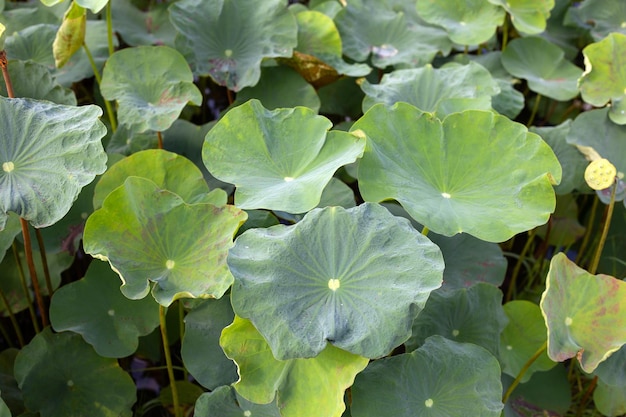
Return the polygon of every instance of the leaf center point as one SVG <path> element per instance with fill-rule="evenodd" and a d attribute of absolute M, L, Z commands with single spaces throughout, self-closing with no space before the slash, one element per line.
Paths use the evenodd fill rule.
<path fill-rule="evenodd" d="M 571 326 L 573 322 L 573 319 L 570 317 L 566 317 L 565 321 L 565 325 L 567 326 Z"/>
<path fill-rule="evenodd" d="M 294 180 L 294 178 L 292 177 L 284 177 L 284 181 L 286 182 L 290 182 Z"/>
<path fill-rule="evenodd" d="M 328 286 L 332 291 L 336 291 L 340 286 L 340 281 L 337 279 L 330 279 L 328 282 Z"/>
<path fill-rule="evenodd" d="M 428 408 L 432 408 L 434 404 L 434 401 L 430 398 L 425 401 L 425 406 Z"/>
<path fill-rule="evenodd" d="M 445 192 L 441 194 L 442 196 L 443 197 L 447 199 L 450 199 L 451 197 L 452 196 L 448 193 Z"/>
<path fill-rule="evenodd" d="M 172 270 L 173 269 L 175 265 L 175 261 L 171 260 L 167 260 L 165 264 L 165 265 L 168 270 Z"/>
<path fill-rule="evenodd" d="M 13 162 L 11 161 L 7 162 L 4 162 L 2 165 L 3 172 L 4 171 L 8 173 L 13 171 L 15 167 Z"/>

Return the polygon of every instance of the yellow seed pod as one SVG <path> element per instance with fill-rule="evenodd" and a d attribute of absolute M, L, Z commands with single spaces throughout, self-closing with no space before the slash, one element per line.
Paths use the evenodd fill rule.
<path fill-rule="evenodd" d="M 602 190 L 608 188 L 613 185 L 617 172 L 616 167 L 605 158 L 595 160 L 589 164 L 585 171 L 584 176 L 585 180 L 590 187 L 595 190 Z"/>

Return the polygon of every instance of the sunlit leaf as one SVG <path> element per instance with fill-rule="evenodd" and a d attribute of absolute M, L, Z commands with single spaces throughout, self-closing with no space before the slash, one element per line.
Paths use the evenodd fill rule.
<path fill-rule="evenodd" d="M 76 97 L 73 91 L 60 85 L 55 81 L 46 67 L 38 63 L 32 61 L 10 60 L 8 64 L 8 71 L 12 81 L 13 89 L 20 97 L 52 101 L 58 104 L 63 104 L 75 106 L 77 103 Z M 0 95 L 7 97 L 6 87 L 4 83 L 0 81 Z"/>
<path fill-rule="evenodd" d="M 150 2 L 141 9 L 137 8 L 132 2 L 124 1 L 112 1 L 111 6 L 112 19 L 114 30 L 120 34 L 126 44 L 133 46 L 144 45 L 164 45 L 173 46 L 176 32 L 169 19 L 168 7 L 172 4 L 169 2 Z"/>
<path fill-rule="evenodd" d="M 55 64 L 57 68 L 63 67 L 69 60 L 83 45 L 85 41 L 86 23 L 87 17 L 86 10 L 74 0 L 66 13 L 53 43 L 53 54 L 55 58 Z"/>
<path fill-rule="evenodd" d="M 554 0 L 487 0 L 491 3 L 503 7 L 511 17 L 511 21 L 517 30 L 525 34 L 538 34 L 544 31 L 551 11 L 555 4 Z"/>

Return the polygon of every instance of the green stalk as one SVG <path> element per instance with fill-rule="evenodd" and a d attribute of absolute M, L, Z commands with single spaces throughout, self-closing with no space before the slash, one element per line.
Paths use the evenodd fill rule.
<path fill-rule="evenodd" d="M 509 20 L 508 13 L 505 17 L 502 28 L 503 35 L 502 36 L 502 45 L 501 50 L 503 53 L 506 48 L 508 41 L 508 30 L 509 32 L 508 24 Z"/>
<path fill-rule="evenodd" d="M 615 203 L 615 198 L 617 186 L 617 179 L 615 179 L 612 186 L 611 200 L 607 208 L 606 214 L 603 220 L 603 227 L 601 236 L 600 241 L 596 249 L 595 255 L 589 268 L 589 273 L 594 274 L 596 273 L 600 260 L 602 252 L 609 230 L 613 212 Z"/>
<path fill-rule="evenodd" d="M 520 254 L 516 264 L 512 272 L 511 278 L 507 292 L 506 301 L 510 301 L 512 298 L 514 290 L 516 286 L 516 282 L 523 262 L 533 242 L 536 233 L 536 229 L 532 229 L 528 234 L 528 239 Z"/>
<path fill-rule="evenodd" d="M 113 32 L 112 23 L 112 14 L 111 10 L 112 8 L 111 4 L 113 0 L 110 0 L 107 2 L 106 9 L 107 35 L 109 54 L 110 57 L 114 52 Z"/>
<path fill-rule="evenodd" d="M 542 345 L 524 365 L 521 369 L 514 381 L 511 384 L 503 396 L 502 401 L 505 404 L 514 390 L 520 382 L 522 378 L 528 370 L 532 365 L 547 348 L 547 341 L 542 344 Z"/>
<path fill-rule="evenodd" d="M 93 70 L 96 80 L 99 86 L 101 83 L 101 76 L 94 59 L 86 43 L 83 43 L 83 47 L 85 51 Z M 117 126 L 113 111 L 110 102 L 104 99 L 103 99 L 107 113 L 111 126 L 112 132 L 116 132 Z"/>
<path fill-rule="evenodd" d="M 31 299 L 23 268 L 16 245 L 13 242 L 13 251 L 16 264 L 18 268 L 18 272 L 20 276 L 21 286 L 28 305 L 28 309 L 30 314 L 34 329 L 37 334 L 40 330 L 38 323 L 35 311 L 33 306 L 32 297 Z"/>
<path fill-rule="evenodd" d="M 161 131 L 157 131 L 157 136 L 158 142 L 157 147 L 162 150 L 163 148 L 163 139 Z"/>
<path fill-rule="evenodd" d="M 8 61 L 6 56 L 6 52 L 4 50 L 0 50 L 0 68 L 1 68 L 7 91 L 7 96 L 10 98 L 15 98 L 14 92 L 10 77 L 8 71 Z"/>
<path fill-rule="evenodd" d="M 3 291 L 0 288 L 0 297 L 5 305 L 7 311 L 11 322 L 19 342 L 21 348 L 25 345 L 23 336 L 19 325 L 16 319 L 11 307 Z M 0 331 L 2 332 L 3 336 L 8 343 L 12 345 L 11 339 L 9 337 L 4 326 L 0 324 Z"/>
<path fill-rule="evenodd" d="M 20 221 L 22 229 L 26 259 L 36 300 L 41 314 L 42 322 L 44 328 L 49 325 L 47 314 L 47 312 L 40 288 L 33 258 L 31 241 L 27 223 L 25 219 L 21 218 Z"/>
<path fill-rule="evenodd" d="M 38 242 L 38 246 L 40 250 L 40 255 L 43 267 L 44 275 L 49 297 L 52 297 L 54 290 L 51 281 L 45 248 L 45 244 L 44 243 L 43 238 L 39 229 L 35 228 L 36 237 Z"/>
<path fill-rule="evenodd" d="M 160 327 L 162 338 L 164 353 L 170 385 L 172 393 L 174 411 L 176 417 L 182 417 L 181 409 L 179 404 L 179 400 L 175 377 L 174 376 L 173 366 L 172 362 L 170 349 L 167 336 L 166 315 L 167 309 L 161 305 L 159 305 L 159 313 Z"/>
<path fill-rule="evenodd" d="M 429 228 L 425 226 L 424 226 L 421 232 L 421 233 L 423 236 L 427 236 L 429 232 Z"/>
<path fill-rule="evenodd" d="M 539 105 L 541 98 L 541 94 L 537 94 L 535 102 L 529 119 L 526 126 L 530 127 L 534 121 L 536 115 L 538 110 Z"/>
<path fill-rule="evenodd" d="M 181 342 L 182 342 L 184 335 L 184 328 L 185 330 L 184 321 L 185 310 L 182 302 L 179 299 L 178 303 L 179 315 L 179 335 Z M 182 367 L 182 368 L 184 374 L 184 378 L 185 382 L 188 378 L 188 372 L 186 368 Z"/>

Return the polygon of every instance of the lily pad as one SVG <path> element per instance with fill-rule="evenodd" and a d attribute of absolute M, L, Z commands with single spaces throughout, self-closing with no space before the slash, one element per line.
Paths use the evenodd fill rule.
<path fill-rule="evenodd" d="M 339 131 L 328 131 L 332 125 L 329 120 L 304 107 L 271 111 L 265 109 L 257 99 L 246 103 L 229 111 L 206 135 L 202 153 L 205 165 L 216 178 L 236 185 L 235 204 L 242 209 L 253 209 L 262 208 L 297 213 L 307 212 L 319 203 L 323 189 L 339 167 L 355 161 L 363 152 L 365 141 L 357 135 Z M 235 167 L 232 163 L 232 155 L 237 155 L 239 163 Z"/>
<path fill-rule="evenodd" d="M 259 404 L 268 404 L 275 400 L 282 417 L 302 417 L 339 416 L 345 408 L 344 399 L 344 391 L 353 383 L 355 375 L 367 366 L 368 359 L 349 353 L 330 345 L 314 358 L 306 359 L 276 360 L 268 344 L 250 321 L 235 316 L 235 322 L 223 330 L 220 342 L 227 356 L 237 363 L 240 379 L 234 386 L 238 393 L 247 400 Z"/>
<path fill-rule="evenodd" d="M 23 394 L 25 404 L 28 409 L 48 417 L 64 417 L 76 414 L 78 404 L 81 412 L 93 417 L 112 417 L 116 416 L 129 417 L 133 414 L 131 408 L 136 400 L 136 387 L 129 374 L 120 368 L 116 359 L 104 358 L 96 353 L 91 346 L 84 342 L 80 335 L 67 332 L 55 334 L 47 327 L 21 350 L 15 361 L 15 377 Z"/>
<path fill-rule="evenodd" d="M 55 292 L 50 304 L 50 320 L 55 332 L 70 331 L 80 334 L 95 350 L 102 357 L 121 358 L 133 354 L 138 346 L 138 337 L 150 334 L 159 324 L 158 307 L 152 299 L 130 300 L 120 293 L 118 277 L 106 264 L 99 262 L 92 262 L 84 278 L 64 286 Z"/>
<path fill-rule="evenodd" d="M 462 45 L 476 45 L 488 41 L 495 33 L 497 27 L 503 24 L 505 16 L 504 9 L 483 0 L 457 0 L 441 2 L 431 0 L 417 2 L 417 12 L 423 19 L 429 23 L 441 26 L 445 28 L 453 42 Z"/>
<path fill-rule="evenodd" d="M 312 210 L 295 226 L 278 225 L 265 229 L 249 230 L 237 238 L 236 244 L 229 254 L 228 263 L 235 280 L 231 295 L 234 312 L 239 316 L 250 319 L 267 340 L 278 360 L 313 357 L 325 349 L 328 343 L 353 353 L 371 358 L 382 357 L 409 338 L 413 319 L 424 306 L 430 293 L 442 284 L 443 260 L 439 248 L 414 229 L 406 219 L 396 218 L 380 205 L 365 204 L 348 210 L 338 207 Z"/>
<path fill-rule="evenodd" d="M 555 198 L 551 183 L 560 181 L 561 169 L 557 159 L 548 145 L 521 125 L 495 113 L 472 110 L 451 114 L 442 121 L 408 104 L 400 102 L 390 108 L 378 103 L 353 125 L 352 131 L 361 130 L 367 135 L 367 145 L 363 156 L 359 163 L 359 188 L 365 201 L 397 200 L 415 220 L 437 233 L 448 236 L 463 232 L 490 242 L 504 241 L 516 234 L 546 222 L 555 205 Z"/>
<path fill-rule="evenodd" d="M 472 343 L 485 348 L 495 356 L 498 356 L 499 346 L 498 339 L 507 322 L 506 316 L 502 307 L 502 292 L 494 286 L 484 283 L 479 283 L 467 289 L 463 288 L 443 293 L 436 291 L 430 296 L 423 310 L 415 319 L 412 326 L 412 334 L 405 344 L 408 352 L 413 351 L 423 344 L 428 337 L 435 335 L 440 335 L 454 341 L 464 343 Z"/>
<path fill-rule="evenodd" d="M 219 344 L 219 340 L 222 330 L 233 321 L 234 315 L 228 296 L 217 300 L 203 300 L 201 304 L 189 312 L 185 317 L 185 330 L 182 342 L 181 355 L 186 368 L 196 381 L 208 389 L 213 390 L 218 387 L 236 382 L 238 378 L 237 370 L 235 364 L 226 357 Z"/>
<path fill-rule="evenodd" d="M 617 417 L 626 414 L 626 395 L 623 394 L 626 390 L 626 385 L 616 386 L 609 385 L 601 381 L 599 381 L 593 396 L 594 404 L 599 412 L 606 416 Z"/>
<path fill-rule="evenodd" d="M 5 255 L 7 250 L 11 247 L 13 242 L 15 238 L 21 231 L 21 226 L 19 218 L 15 213 L 9 213 L 9 214 L 6 220 L 6 223 L 1 225 L 2 227 L 0 230 L 0 262 L 2 261 Z"/>
<path fill-rule="evenodd" d="M 604 361 L 599 364 L 594 373 L 600 380 L 609 385 L 618 386 L 626 386 L 626 367 L 622 366 L 626 360 L 626 345 L 624 345 L 616 352 Z"/>
<path fill-rule="evenodd" d="M 222 386 L 209 393 L 205 393 L 197 399 L 195 410 L 196 415 L 203 416 L 238 417 L 246 416 L 263 417 L 282 417 L 280 411 L 274 402 L 267 404 L 256 404 L 247 400 L 237 393 L 235 389 L 231 386 Z"/>
<path fill-rule="evenodd" d="M 516 377 L 527 362 L 543 344 L 547 337 L 547 330 L 539 306 L 526 300 L 515 300 L 504 304 L 504 310 L 509 321 L 506 327 L 500 336 L 500 358 L 503 373 Z M 557 365 L 547 355 L 545 350 L 532 364 L 527 370 L 520 382 L 527 382 L 535 372 L 547 371 Z"/>
<path fill-rule="evenodd" d="M 390 106 L 399 101 L 411 104 L 425 112 L 435 113 L 438 117 L 442 118 L 451 113 L 470 109 L 483 110 L 491 110 L 491 97 L 499 93 L 500 89 L 487 70 L 479 64 L 471 62 L 467 65 L 461 65 L 453 63 L 437 69 L 428 64 L 422 68 L 397 70 L 383 76 L 379 84 L 371 84 L 366 80 L 360 85 L 366 95 L 363 101 L 363 108 L 364 112 L 377 103 L 383 103 Z"/>
<path fill-rule="evenodd" d="M 111 1 L 111 7 L 112 21 L 114 26 L 114 30 L 120 34 L 126 44 L 133 46 L 144 45 L 164 45 L 173 46 L 176 33 L 174 26 L 170 23 L 168 9 L 171 4 L 170 2 L 156 3 L 150 2 L 144 6 L 146 8 L 138 9 L 132 2 L 120 1 Z"/>
<path fill-rule="evenodd" d="M 543 38 L 532 36 L 528 37 L 513 39 L 502 53 L 501 58 L 502 64 L 509 73 L 517 77 L 527 80 L 529 88 L 535 92 L 555 100 L 566 101 L 578 96 L 577 80 L 582 74 L 582 70 L 564 58 L 564 52 L 556 45 Z"/>
<path fill-rule="evenodd" d="M 217 189 L 211 192 L 200 170 L 189 160 L 177 154 L 163 150 L 155 149 L 135 153 L 113 165 L 100 179 L 96 186 L 93 201 L 94 209 L 100 209 L 105 199 L 113 190 L 122 185 L 129 176 L 134 176 L 149 179 L 163 189 L 170 191 L 178 195 L 188 204 L 199 203 L 211 203 L 217 206 L 225 205 L 228 197 L 224 191 Z"/>
<path fill-rule="evenodd" d="M 58 104 L 62 104 L 74 106 L 77 104 L 76 96 L 73 91 L 60 85 L 54 80 L 46 67 L 35 62 L 29 61 L 10 60 L 8 63 L 8 70 L 13 86 L 15 93 L 20 97 L 52 101 Z M 8 97 L 4 81 L 0 85 L 0 95 Z"/>
<path fill-rule="evenodd" d="M 582 24 L 582 26 L 589 29 L 591 35 L 596 42 L 601 40 L 613 33 L 618 32 L 626 34 L 626 3 L 621 0 L 585 0 L 585 1 L 570 8 L 570 13 L 575 15 L 576 20 Z"/>
<path fill-rule="evenodd" d="M 423 346 L 411 353 L 394 356 L 373 362 L 358 376 L 352 389 L 352 400 L 351 413 L 353 417 L 376 417 L 383 416 L 406 417 L 423 416 L 430 417 L 461 416 L 499 417 L 503 406 L 501 401 L 502 387 L 500 380 L 500 368 L 496 359 L 484 348 L 471 344 L 454 342 L 439 336 L 429 337 Z"/>
<path fill-rule="evenodd" d="M 585 71 L 579 81 L 579 86 L 583 100 L 597 107 L 603 106 L 608 102 L 612 103 L 609 113 L 610 119 L 615 123 L 622 125 L 626 124 L 626 109 L 623 104 L 626 99 L 626 34 L 612 33 L 600 41 L 589 45 L 582 50 L 585 58 Z"/>
<path fill-rule="evenodd" d="M 554 0 L 487 0 L 491 3 L 503 7 L 511 17 L 511 21 L 516 29 L 520 32 L 526 34 L 538 34 L 546 30 L 547 20 L 550 16 L 550 11 L 554 8 L 555 4 Z"/>
<path fill-rule="evenodd" d="M 561 362 L 576 356 L 583 370 L 588 373 L 594 371 L 599 364 L 626 343 L 626 319 L 623 314 L 626 309 L 626 283 L 610 276 L 601 274 L 593 275 L 582 269 L 568 259 L 563 253 L 559 253 L 552 259 L 546 282 L 546 289 L 543 293 L 540 306 L 548 329 L 548 355 L 552 360 Z"/>
<path fill-rule="evenodd" d="M 3 128 L 0 135 L 0 224 L 4 224 L 8 211 L 13 211 L 38 228 L 48 226 L 58 221 L 68 212 L 83 186 L 87 185 L 106 169 L 106 155 L 100 141 L 106 132 L 105 126 L 98 119 L 103 111 L 95 105 L 75 107 L 28 99 L 6 99 L 0 96 L 0 124 Z"/>
<path fill-rule="evenodd" d="M 209 75 L 218 84 L 226 87 L 233 91 L 238 91 L 245 87 L 254 86 L 260 78 L 260 65 L 263 58 L 290 57 L 297 42 L 297 25 L 294 17 L 287 9 L 287 0 L 265 0 L 261 2 L 254 0 L 181 0 L 171 5 L 169 9 L 171 22 L 178 32 L 176 39 L 177 49 L 183 51 L 196 75 Z"/>
<path fill-rule="evenodd" d="M 245 213 L 231 205 L 217 207 L 208 203 L 188 205 L 177 195 L 161 188 L 150 180 L 138 177 L 129 177 L 122 186 L 112 191 L 104 202 L 103 207 L 92 214 L 87 221 L 84 233 L 84 243 L 85 251 L 102 260 L 109 261 L 113 270 L 119 274 L 123 284 L 121 289 L 126 298 L 139 299 L 146 296 L 150 288 L 149 282 L 156 282 L 151 293 L 161 305 L 168 306 L 177 298 L 220 298 L 231 284 L 233 280 L 226 264 L 227 251 L 232 245 L 232 238 L 237 229 L 246 219 Z M 181 236 L 180 230 L 194 231 Z"/>
<path fill-rule="evenodd" d="M 110 56 L 104 68 L 100 86 L 103 97 L 108 100 L 118 100 L 118 116 L 120 123 L 133 126 L 138 133 L 148 130 L 161 131 L 168 129 L 179 116 L 182 110 L 188 102 L 198 105 L 202 104 L 202 96 L 199 90 L 193 83 L 193 76 L 185 59 L 178 51 L 166 46 L 142 46 L 120 50 Z"/>

